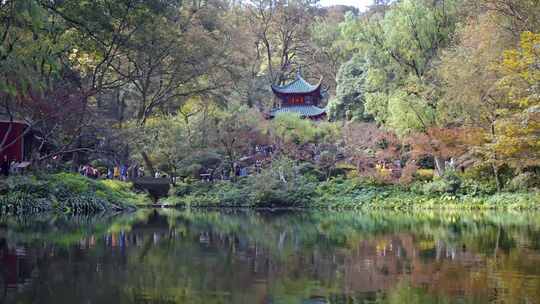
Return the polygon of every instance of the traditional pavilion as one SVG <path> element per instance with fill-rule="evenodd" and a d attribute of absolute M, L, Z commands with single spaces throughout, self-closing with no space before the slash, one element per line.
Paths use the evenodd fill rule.
<path fill-rule="evenodd" d="M 322 78 L 317 85 L 312 85 L 302 78 L 301 72 L 298 70 L 295 80 L 285 85 L 281 86 L 272 85 L 272 90 L 277 99 L 279 99 L 279 106 L 270 112 L 270 119 L 282 113 L 288 113 L 290 112 L 299 114 L 303 118 L 308 118 L 314 120 L 324 119 L 326 116 L 326 109 L 318 107 L 323 97 L 321 90 L 321 86 Z"/>

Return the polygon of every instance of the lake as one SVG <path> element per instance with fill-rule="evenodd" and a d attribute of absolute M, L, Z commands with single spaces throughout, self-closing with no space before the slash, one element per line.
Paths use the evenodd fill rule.
<path fill-rule="evenodd" d="M 81 216 L 47 215 L 32 217 L 0 217 L 0 303 L 250 303 L 540 303 L 540 214 L 533 213 L 429 212 L 302 212 L 284 211 L 276 212 L 234 211 L 141 210 L 130 214 Z"/>

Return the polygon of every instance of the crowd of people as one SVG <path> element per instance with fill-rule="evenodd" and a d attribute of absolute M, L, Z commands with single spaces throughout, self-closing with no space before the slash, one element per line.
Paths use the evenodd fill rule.
<path fill-rule="evenodd" d="M 206 168 L 200 175 L 200 180 L 206 182 L 211 182 L 215 180 L 229 180 L 232 178 L 246 177 L 255 174 L 261 173 L 264 166 L 270 164 L 270 157 L 272 156 L 274 147 L 270 146 L 259 146 L 257 145 L 252 155 L 243 157 L 232 164 L 232 172 L 230 167 L 223 167 L 216 169 Z"/>
<path fill-rule="evenodd" d="M 0 174 L 3 176 L 7 177 L 12 174 L 21 173 L 30 165 L 30 162 L 26 162 L 24 161 L 20 162 L 16 160 L 10 160 L 7 155 L 4 155 L 1 160 L 0 167 Z"/>
<path fill-rule="evenodd" d="M 125 165 L 117 165 L 107 168 L 107 173 L 102 173 L 91 165 L 87 164 L 79 168 L 79 173 L 87 177 L 96 179 L 100 178 L 113 179 L 117 180 L 126 181 L 144 176 L 144 168 L 137 165 L 138 164 L 133 164 L 129 166 Z"/>
<path fill-rule="evenodd" d="M 94 179 L 111 179 L 125 181 L 131 180 L 145 176 L 145 172 L 144 168 L 136 163 L 130 165 L 122 164 L 117 164 L 106 168 L 97 168 L 88 163 L 79 167 L 78 172 L 82 175 Z M 231 174 L 237 177 L 244 177 L 254 173 L 260 173 L 264 163 L 258 158 L 269 158 L 273 153 L 275 147 L 269 146 L 260 146 L 256 145 L 254 154 L 249 157 L 245 157 L 247 161 L 233 163 L 233 172 L 224 169 L 221 176 L 216 177 L 226 181 L 231 178 Z M 5 154 L 0 161 L 0 174 L 7 177 L 11 174 L 16 173 L 16 169 L 22 164 L 14 161 L 10 161 Z M 208 169 L 200 175 L 201 180 L 210 182 L 216 179 L 215 173 L 213 169 Z M 168 176 L 156 169 L 153 178 L 164 178 Z"/>

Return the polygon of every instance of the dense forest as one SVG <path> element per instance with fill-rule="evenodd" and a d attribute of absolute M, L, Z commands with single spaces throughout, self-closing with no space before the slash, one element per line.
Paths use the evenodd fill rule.
<path fill-rule="evenodd" d="M 536 0 L 377 0 L 365 11 L 345 6 L 322 7 L 317 0 L 96 0 L 4 0 L 0 2 L 0 117 L 7 122 L 23 121 L 26 127 L 20 137 L 32 136 L 31 151 L 26 151 L 35 172 L 77 171 L 80 166 L 90 163 L 105 174 L 112 165 L 139 163 L 147 175 L 164 174 L 177 184 L 175 202 L 186 203 L 186 196 L 203 205 L 226 201 L 246 201 L 297 204 L 320 196 L 331 202 L 334 194 L 352 193 L 349 200 L 380 195 L 361 192 L 358 185 L 416 190 L 423 195 L 444 195 L 451 200 L 460 195 L 470 197 L 506 192 L 533 193 L 540 185 L 540 3 Z M 267 120 L 267 115 L 277 104 L 270 85 L 285 85 L 301 70 L 305 79 L 315 84 L 322 78 L 328 121 L 316 122 L 290 114 Z M 248 182 L 234 175 L 235 168 L 260 151 L 260 147 L 271 147 L 271 157 L 259 158 Z M 229 175 L 236 185 L 221 182 L 203 186 L 196 180 L 207 173 L 217 180 Z M 0 142 L 0 153 L 17 142 L 10 137 L 11 123 Z"/>

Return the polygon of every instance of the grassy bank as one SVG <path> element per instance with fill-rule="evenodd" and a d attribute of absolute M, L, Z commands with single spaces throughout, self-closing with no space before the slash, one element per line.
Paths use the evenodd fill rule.
<path fill-rule="evenodd" d="M 406 209 L 410 210 L 423 209 L 540 209 L 540 192 L 533 189 L 528 191 L 507 189 L 503 192 L 497 192 L 493 185 L 454 176 L 426 181 L 417 181 L 406 186 L 400 185 L 385 185 L 373 181 L 342 177 L 323 181 L 308 175 L 301 175 L 287 181 L 269 173 L 264 173 L 232 182 L 203 183 L 195 181 L 177 184 L 171 191 L 170 196 L 161 200 L 160 203 L 181 207 L 249 207 L 341 209 Z M 0 213 L 14 213 L 19 214 L 49 211 L 58 211 L 66 213 L 80 213 L 132 209 L 139 205 L 146 205 L 151 200 L 145 195 L 134 192 L 132 184 L 109 180 L 93 180 L 76 174 L 60 173 L 51 175 L 31 176 L 18 176 L 0 180 Z"/>
<path fill-rule="evenodd" d="M 15 176 L 0 180 L 0 213 L 14 213 L 18 214 L 48 211 L 57 211 L 69 213 L 96 212 L 110 210 L 123 210 L 132 209 L 137 204 L 142 204 L 149 201 L 146 195 L 134 193 L 131 183 L 109 180 L 94 180 L 76 174 L 64 173 L 35 176 Z"/>
<path fill-rule="evenodd" d="M 304 177 L 294 183 L 288 184 L 261 176 L 241 180 L 235 183 L 229 182 L 207 183 L 196 182 L 192 183 L 180 183 L 174 188 L 171 196 L 161 200 L 161 203 L 178 206 L 203 207 L 288 207 L 311 208 L 354 209 L 489 209 L 540 209 L 540 192 L 534 191 L 516 191 L 496 192 L 494 187 L 470 181 L 454 180 L 437 180 L 429 182 L 417 182 L 406 186 L 396 185 L 384 185 L 353 179 L 334 179 L 322 182 Z"/>

